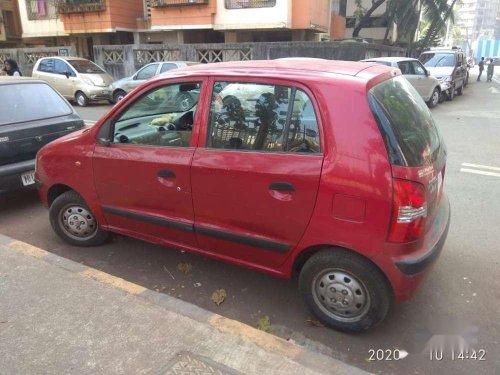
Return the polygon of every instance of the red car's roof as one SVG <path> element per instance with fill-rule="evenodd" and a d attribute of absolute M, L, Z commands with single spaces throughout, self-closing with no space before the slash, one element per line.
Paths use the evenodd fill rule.
<path fill-rule="evenodd" d="M 281 72 L 287 76 L 306 73 L 313 74 L 317 73 L 322 74 L 326 73 L 352 76 L 356 76 L 363 71 L 362 78 L 369 80 L 382 74 L 386 74 L 395 69 L 374 63 L 333 60 L 329 60 L 310 58 L 285 58 L 287 59 L 267 60 L 239 61 L 231 62 L 205 64 L 201 64 L 175 70 L 168 73 L 171 75 L 179 72 L 179 75 L 187 73 L 220 74 L 229 75 L 253 72 L 271 72 L 278 75 Z"/>

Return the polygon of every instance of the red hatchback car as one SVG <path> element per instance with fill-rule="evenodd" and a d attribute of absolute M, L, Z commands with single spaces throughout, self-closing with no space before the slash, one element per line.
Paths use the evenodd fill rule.
<path fill-rule="evenodd" d="M 68 243 L 80 246 L 101 245 L 113 232 L 212 257 L 286 278 L 298 276 L 300 292 L 308 306 L 322 322 L 337 329 L 350 332 L 366 330 L 384 319 L 393 300 L 400 302 L 411 297 L 443 247 L 448 231 L 450 216 L 449 200 L 443 191 L 446 157 L 446 149 L 426 104 L 399 71 L 377 64 L 305 59 L 287 59 L 200 65 L 178 70 L 144 83 L 117 105 L 93 127 L 68 135 L 45 146 L 38 154 L 36 176 L 41 198 L 50 209 L 50 221 L 56 233 Z"/>

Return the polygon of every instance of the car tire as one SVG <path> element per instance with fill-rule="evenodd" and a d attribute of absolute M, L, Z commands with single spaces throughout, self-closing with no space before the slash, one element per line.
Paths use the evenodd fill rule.
<path fill-rule="evenodd" d="M 320 251 L 307 260 L 299 275 L 299 291 L 306 304 L 309 308 L 323 324 L 343 332 L 361 332 L 367 330 L 383 321 L 392 303 L 392 291 L 385 277 L 377 267 L 364 257 L 346 250 L 334 248 L 328 248 Z"/>
<path fill-rule="evenodd" d="M 457 94 L 458 96 L 462 96 L 463 94 L 463 92 L 465 85 L 463 80 L 462 83 L 459 89 L 457 89 Z"/>
<path fill-rule="evenodd" d="M 49 212 L 50 222 L 53 229 L 60 238 L 71 245 L 87 247 L 100 245 L 106 242 L 109 237 L 109 233 L 101 229 L 94 215 L 80 195 L 73 191 L 67 191 L 56 198 L 50 207 Z"/>
<path fill-rule="evenodd" d="M 447 95 L 447 100 L 449 101 L 453 101 L 453 100 L 455 96 L 455 87 L 454 85 L 448 90 Z"/>
<path fill-rule="evenodd" d="M 75 100 L 78 105 L 82 107 L 86 107 L 89 103 L 89 99 L 88 98 L 83 92 L 79 91 L 75 94 Z"/>
<path fill-rule="evenodd" d="M 434 88 L 434 89 L 430 99 L 427 103 L 429 108 L 433 108 L 437 106 L 437 105 L 440 101 L 440 97 L 441 95 L 440 91 L 438 87 Z"/>
<path fill-rule="evenodd" d="M 117 90 L 113 95 L 113 99 L 114 103 L 118 103 L 120 101 L 126 96 L 126 92 L 122 90 Z"/>

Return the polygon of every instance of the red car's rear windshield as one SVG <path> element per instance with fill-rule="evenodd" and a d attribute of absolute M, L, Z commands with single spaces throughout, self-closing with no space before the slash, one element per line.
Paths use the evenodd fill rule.
<path fill-rule="evenodd" d="M 424 101 L 409 82 L 402 75 L 376 85 L 370 90 L 368 96 L 371 109 L 378 123 L 384 139 L 392 164 L 411 167 L 417 167 L 431 164 L 436 160 L 441 144 L 441 138 L 431 113 Z"/>

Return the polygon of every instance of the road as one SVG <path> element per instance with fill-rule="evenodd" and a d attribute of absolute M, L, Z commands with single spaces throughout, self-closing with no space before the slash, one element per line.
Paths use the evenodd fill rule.
<path fill-rule="evenodd" d="M 500 232 L 498 223 L 500 210 L 500 83 L 476 82 L 472 79 L 463 96 L 440 105 L 432 111 L 447 145 L 448 155 L 445 184 L 452 206 L 452 225 L 441 258 L 415 298 L 409 302 L 395 307 L 382 325 L 367 333 L 356 335 L 346 335 L 327 328 L 311 325 L 308 319 L 313 319 L 300 300 L 295 283 L 220 262 L 115 235 L 112 243 L 96 248 L 79 248 L 66 245 L 53 232 L 48 221 L 48 214 L 35 193 L 18 193 L 0 199 L 0 232 L 25 241 L 60 255 L 152 289 L 180 298 L 230 318 L 255 326 L 261 317 L 269 316 L 272 326 L 270 332 L 303 345 L 314 346 L 319 350 L 373 373 L 403 374 L 489 374 L 500 373 L 499 339 L 500 333 L 498 318 L 500 309 Z M 424 329 L 435 334 L 455 333 L 470 327 L 475 330 L 472 348 L 486 350 L 485 360 L 464 359 L 451 361 L 448 345 L 441 361 L 430 359 L 429 348 L 417 354 L 419 335 Z M 395 349 L 403 349 L 411 353 L 400 361 L 368 361 L 370 349 Z M 94 105 L 86 108 L 77 109 L 85 120 L 95 120 L 111 106 Z M 210 299 L 212 292 L 220 288 L 226 289 L 229 298 L 221 305 L 217 307 Z M 192 264 L 192 270 L 186 274 L 177 269 L 179 262 Z"/>

